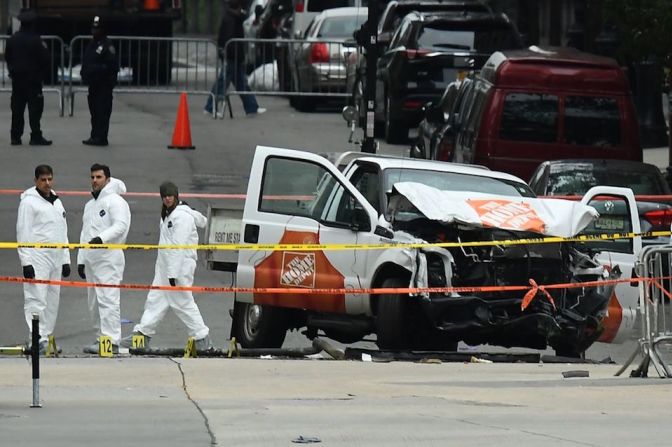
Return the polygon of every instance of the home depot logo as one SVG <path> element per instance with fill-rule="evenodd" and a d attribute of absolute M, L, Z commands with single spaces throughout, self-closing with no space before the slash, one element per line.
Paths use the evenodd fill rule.
<path fill-rule="evenodd" d="M 287 252 L 283 252 L 282 268 L 280 281 L 282 285 L 294 287 L 298 287 L 315 288 L 315 253 Z"/>
<path fill-rule="evenodd" d="M 527 203 L 502 200 L 475 200 L 469 199 L 468 203 L 478 214 L 482 224 L 486 227 L 495 227 L 520 231 L 532 231 L 543 234 L 545 227 L 543 220 L 539 217 L 534 209 Z"/>

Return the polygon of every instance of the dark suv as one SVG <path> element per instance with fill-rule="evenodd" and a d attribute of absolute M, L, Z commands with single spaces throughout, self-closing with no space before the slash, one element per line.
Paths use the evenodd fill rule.
<path fill-rule="evenodd" d="M 392 38 L 389 47 L 381 56 L 378 62 L 377 73 L 376 122 L 384 125 L 386 140 L 391 143 L 399 143 L 406 140 L 409 128 L 417 126 L 422 117 L 422 107 L 426 102 L 438 100 L 448 84 L 462 76 L 463 72 L 481 68 L 492 52 L 502 49 L 522 48 L 520 36 L 515 27 L 506 16 L 489 13 L 441 12 L 423 13 L 413 12 L 404 17 Z"/>

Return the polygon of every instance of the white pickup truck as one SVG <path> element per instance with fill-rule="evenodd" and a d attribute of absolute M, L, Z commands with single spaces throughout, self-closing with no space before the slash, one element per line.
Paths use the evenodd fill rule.
<path fill-rule="evenodd" d="M 579 202 L 536 198 L 525 182 L 516 177 L 477 166 L 361 154 L 341 170 L 318 154 L 280 148 L 256 147 L 241 221 L 212 212 L 209 228 L 229 228 L 208 234 L 209 244 L 240 227 L 240 241 L 251 244 L 351 244 L 372 245 L 415 242 L 453 242 L 498 241 L 583 234 L 640 232 L 634 197 L 630 188 L 595 187 Z M 553 347 L 559 355 L 576 356 L 597 340 L 612 342 L 626 337 L 634 324 L 638 301 L 638 289 L 627 284 L 549 290 L 551 298 L 539 291 L 523 311 L 524 291 L 478 291 L 462 293 L 378 294 L 356 293 L 302 294 L 238 293 L 234 301 L 232 333 L 243 347 L 281 347 L 288 330 L 306 327 L 309 338 L 322 330 L 327 336 L 348 344 L 373 333 L 382 349 L 455 349 L 457 342 L 538 348 Z M 641 244 L 640 237 L 612 240 L 519 244 L 502 243 L 446 247 L 274 251 L 240 250 L 236 263 L 209 262 L 213 268 L 224 265 L 235 268 L 237 287 L 362 289 L 369 288 L 523 286 L 534 280 L 538 284 L 561 284 L 629 277 Z M 225 239 L 235 241 L 238 236 L 229 234 Z"/>

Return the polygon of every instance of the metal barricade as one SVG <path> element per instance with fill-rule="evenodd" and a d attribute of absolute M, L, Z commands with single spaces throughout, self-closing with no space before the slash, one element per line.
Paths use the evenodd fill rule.
<path fill-rule="evenodd" d="M 211 90 L 220 69 L 216 43 L 211 39 L 128 36 L 107 36 L 114 47 L 120 69 L 114 93 L 161 93 L 172 94 L 185 92 L 200 95 L 212 95 Z M 86 47 L 93 40 L 91 35 L 81 35 L 73 38 L 70 43 L 69 71 L 66 75 L 68 85 L 69 115 L 73 116 L 75 93 L 86 90 L 80 75 L 81 64 Z"/>
<path fill-rule="evenodd" d="M 224 60 L 223 69 L 228 72 L 230 86 L 224 86 L 222 77 L 214 93 L 221 100 L 233 95 L 288 96 L 293 105 L 300 109 L 310 110 L 315 105 L 317 98 L 344 98 L 348 96 L 346 87 L 348 77 L 355 74 L 359 50 L 355 43 L 336 40 L 262 39 L 236 38 L 228 41 L 224 51 L 227 56 Z M 227 60 L 241 61 L 237 67 L 227 67 Z"/>
<path fill-rule="evenodd" d="M 672 245 L 653 245 L 644 248 L 640 254 L 636 268 L 637 277 L 644 279 L 639 282 L 639 312 L 641 328 L 641 333 L 637 348 L 616 375 L 622 374 L 638 355 L 642 355 L 643 359 L 639 366 L 630 373 L 632 377 L 647 377 L 649 366 L 652 365 L 660 377 L 672 378 L 672 371 L 666 361 L 666 354 L 662 348 L 665 344 L 672 344 L 672 278 L 671 274 L 672 268 Z"/>
<path fill-rule="evenodd" d="M 48 50 L 49 63 L 45 70 L 45 75 L 43 83 L 43 92 L 52 92 L 57 94 L 58 100 L 59 115 L 64 116 L 64 103 L 65 83 L 61 74 L 66 68 L 66 56 L 65 58 L 66 47 L 62 39 L 58 36 L 46 35 L 41 37 Z M 0 92 L 12 92 L 11 81 L 4 56 L 7 42 L 11 36 L 0 36 L 0 53 L 3 55 L 0 58 Z"/>

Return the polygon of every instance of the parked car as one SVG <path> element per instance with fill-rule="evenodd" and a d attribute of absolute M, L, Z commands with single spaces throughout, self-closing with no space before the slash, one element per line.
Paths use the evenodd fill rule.
<path fill-rule="evenodd" d="M 672 191 L 661 171 L 654 165 L 639 162 L 622 160 L 569 159 L 548 161 L 541 163 L 532 175 L 529 183 L 534 192 L 541 196 L 581 196 L 592 187 L 598 185 L 607 185 L 631 188 L 635 195 L 652 196 L 671 196 Z M 669 199 L 665 200 L 652 197 L 637 200 L 637 209 L 640 220 L 640 224 L 642 232 L 657 231 L 669 231 L 672 224 L 672 206 Z M 645 244 L 662 244 L 669 243 L 669 237 L 650 237 L 643 240 Z M 623 231 L 622 219 L 613 221 L 611 229 L 615 232 Z"/>
<path fill-rule="evenodd" d="M 377 40 L 379 51 L 383 52 L 387 48 L 394 33 L 402 19 L 411 12 L 434 12 L 447 11 L 461 13 L 472 13 L 477 12 L 492 13 L 491 7 L 479 0 L 393 0 L 388 2 L 380 16 L 377 26 Z M 366 75 L 366 58 L 362 52 L 358 52 L 351 55 L 352 59 L 348 65 L 347 91 L 350 95 L 347 104 L 356 106 L 360 115 L 360 127 L 363 126 L 365 111 L 363 100 L 363 94 Z"/>
<path fill-rule="evenodd" d="M 430 102 L 424 105 L 422 109 L 424 117 L 418 127 L 418 133 L 410 148 L 410 155 L 412 158 L 435 159 L 434 151 L 436 150 L 437 140 L 441 136 L 441 132 L 445 124 L 449 121 L 455 107 L 461 81 L 454 81 L 447 86 L 443 94 L 437 103 Z"/>
<path fill-rule="evenodd" d="M 292 38 L 302 38 L 309 25 L 318 14 L 322 12 L 330 9 L 348 7 L 364 7 L 368 4 L 366 0 L 294 0 L 294 11 L 292 25 Z"/>
<path fill-rule="evenodd" d="M 613 283 L 592 287 L 553 289 L 549 296 L 533 293 L 523 305 L 524 291 L 471 291 L 443 293 L 389 293 L 381 295 L 358 292 L 365 288 L 464 287 L 527 285 L 532 278 L 540 284 L 598 281 L 629 274 L 636 255 L 630 252 L 629 265 L 615 266 L 607 245 L 598 250 L 581 242 L 568 241 L 540 244 L 508 244 L 502 241 L 538 237 L 542 235 L 573 236 L 591 225 L 598 213 L 587 202 L 606 193 L 635 205 L 631 190 L 602 186 L 589 191 L 581 202 L 537 198 L 522 179 L 482 167 L 362 154 L 341 171 L 324 157 L 312 153 L 279 148 L 257 147 L 252 166 L 239 236 L 247 244 L 336 244 L 369 245 L 392 244 L 382 249 L 241 250 L 238 255 L 236 284 L 240 287 L 269 288 L 342 289 L 353 293 L 282 294 L 278 293 L 237 293 L 234 304 L 232 334 L 245 347 L 281 347 L 288 329 L 307 327 L 307 335 L 314 338 L 319 330 L 344 343 L 355 342 L 373 332 L 381 349 L 455 349 L 456 342 L 542 348 L 551 345 L 559 355 L 577 355 L 599 337 L 605 326 L 629 335 L 636 306 L 636 288 L 626 295 L 612 296 Z M 436 245 L 399 248 L 398 243 L 446 243 L 446 249 Z M 611 297 L 623 311 L 612 322 Z M 640 226 L 634 214 L 630 222 L 635 232 Z M 222 228 L 217 222 L 209 222 L 209 228 Z"/>
<path fill-rule="evenodd" d="M 525 50 L 497 52 L 492 55 L 476 78 L 467 109 L 461 116 L 462 124 L 458 126 L 454 151 L 448 161 L 480 164 L 525 178 L 529 177 L 540 162 L 550 159 L 581 158 L 597 158 L 642 161 L 637 119 L 626 76 L 615 60 L 592 55 L 569 48 L 547 48 L 531 47 Z"/>
<path fill-rule="evenodd" d="M 483 13 L 457 13 L 453 12 L 431 13 L 412 12 L 404 18 L 395 33 L 388 48 L 378 59 L 375 121 L 384 125 L 386 140 L 391 143 L 400 143 L 406 140 L 409 128 L 417 126 L 422 117 L 421 108 L 426 102 L 438 100 L 448 84 L 457 79 L 466 71 L 480 68 L 494 50 L 522 47 L 520 37 L 515 27 L 506 16 Z"/>
<path fill-rule="evenodd" d="M 356 51 L 356 47 L 345 43 L 367 18 L 367 8 L 357 7 L 340 8 L 328 9 L 317 15 L 306 31 L 305 42 L 298 46 L 295 57 L 295 68 L 296 90 L 303 93 L 344 93 L 346 86 L 345 82 L 347 69 L 346 64 L 348 53 Z M 315 108 L 316 98 L 311 96 L 297 96 L 292 103 L 301 111 L 310 111 Z"/>

